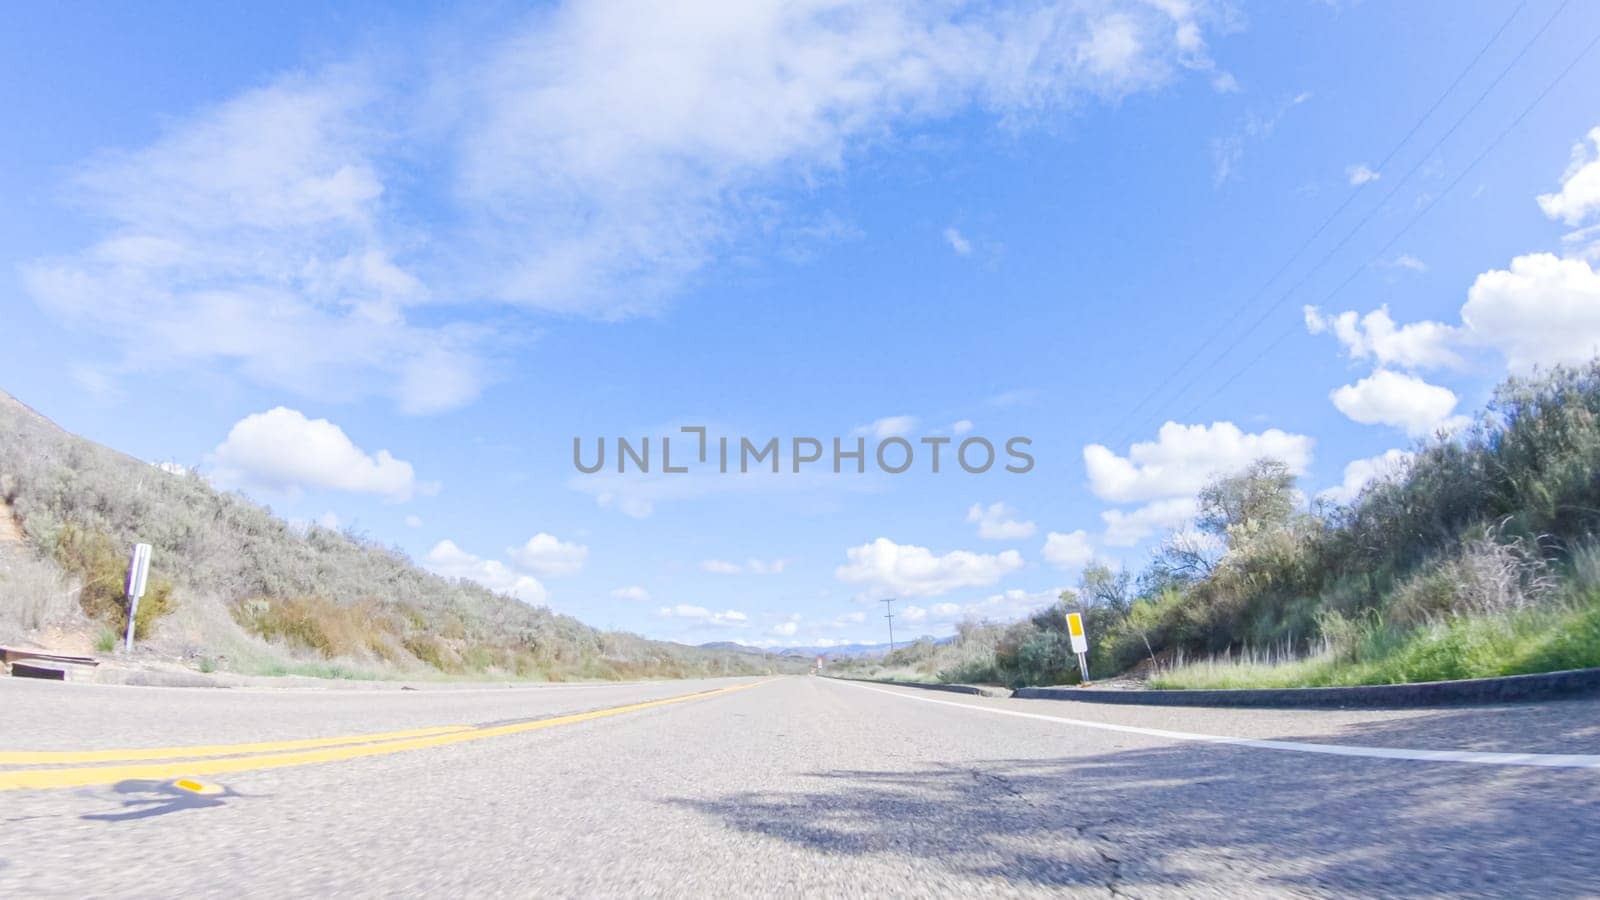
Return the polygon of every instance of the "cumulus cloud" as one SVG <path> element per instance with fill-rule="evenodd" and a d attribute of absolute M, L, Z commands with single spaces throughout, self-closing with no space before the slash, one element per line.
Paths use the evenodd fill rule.
<path fill-rule="evenodd" d="M 673 605 L 659 608 L 659 614 L 664 617 L 686 619 L 704 625 L 720 627 L 743 627 L 748 624 L 748 616 L 743 612 L 731 609 L 720 612 L 715 612 L 705 607 L 686 604 Z"/>
<path fill-rule="evenodd" d="M 998 554 L 982 554 L 958 550 L 937 556 L 925 547 L 898 544 L 886 538 L 879 538 L 870 543 L 847 550 L 848 563 L 835 569 L 835 576 L 843 582 L 866 585 L 898 595 L 917 597 L 935 596 L 958 588 L 990 585 L 1023 566 L 1023 560 L 1016 550 L 1008 550 Z"/>
<path fill-rule="evenodd" d="M 1508 269 L 1487 271 L 1476 278 L 1460 315 L 1477 339 L 1502 351 L 1512 371 L 1525 372 L 1536 366 L 1583 362 L 1600 353 L 1600 276 L 1587 260 L 1558 257 L 1547 252 L 1514 257 Z"/>
<path fill-rule="evenodd" d="M 1462 360 L 1450 346 L 1461 339 L 1459 330 L 1430 320 L 1397 327 L 1386 305 L 1359 318 L 1355 311 L 1347 311 L 1334 316 L 1325 316 L 1314 306 L 1305 306 L 1303 311 L 1307 329 L 1312 334 L 1332 332 L 1352 359 L 1371 359 L 1379 365 L 1414 369 L 1462 366 Z"/>
<path fill-rule="evenodd" d="M 1587 139 L 1594 147 L 1593 153 L 1582 141 L 1574 146 L 1572 162 L 1563 178 L 1560 191 L 1539 195 L 1537 201 L 1542 211 L 1550 218 L 1560 220 L 1570 226 L 1577 226 L 1591 214 L 1600 211 L 1600 126 L 1588 132 Z"/>
<path fill-rule="evenodd" d="M 500 561 L 481 558 L 464 550 L 449 539 L 439 541 L 422 560 L 427 568 L 442 576 L 469 580 L 493 591 L 509 595 L 530 604 L 543 604 L 548 596 L 543 585 L 533 577 L 517 573 Z"/>
<path fill-rule="evenodd" d="M 1035 533 L 1036 527 L 1034 522 L 1019 519 L 1015 510 L 1002 502 L 996 502 L 986 507 L 981 504 L 974 504 L 969 508 L 966 518 L 967 522 L 977 524 L 980 538 L 992 540 L 1010 540 L 1030 537 Z"/>
<path fill-rule="evenodd" d="M 562 541 L 551 534 L 540 532 L 522 545 L 507 549 L 507 555 L 515 565 L 524 570 L 541 575 L 572 575 L 582 570 L 588 555 L 588 548 L 580 544 Z"/>
<path fill-rule="evenodd" d="M 613 599 L 631 602 L 648 602 L 652 596 L 644 587 L 637 585 L 631 585 L 611 590 L 610 595 Z"/>
<path fill-rule="evenodd" d="M 974 423 L 969 420 L 964 419 L 954 422 L 951 426 L 951 431 L 954 435 L 959 436 L 964 435 L 972 431 L 974 427 Z"/>
<path fill-rule="evenodd" d="M 403 520 L 406 527 L 411 528 L 420 528 L 423 524 L 421 517 L 414 514 L 409 514 Z"/>
<path fill-rule="evenodd" d="M 1203 425 L 1182 425 L 1169 421 L 1159 429 L 1157 441 L 1133 443 L 1126 458 L 1097 443 L 1084 448 L 1084 458 L 1092 492 L 1101 499 L 1115 503 L 1130 503 L 1195 495 L 1211 478 L 1241 469 L 1258 458 L 1269 457 L 1283 461 L 1293 474 L 1303 474 L 1312 457 L 1313 438 L 1272 429 L 1259 433 L 1245 433 L 1230 421 Z"/>
<path fill-rule="evenodd" d="M 1451 415 L 1457 404 L 1457 396 L 1447 388 L 1429 383 L 1415 376 L 1382 369 L 1357 382 L 1336 389 L 1329 395 L 1336 408 L 1352 420 L 1364 424 L 1381 424 L 1399 428 L 1414 437 L 1425 437 L 1440 429 L 1448 430 L 1460 424 L 1460 419 Z"/>
<path fill-rule="evenodd" d="M 1391 449 L 1377 456 L 1355 460 L 1346 465 L 1341 484 L 1327 489 L 1319 493 L 1319 497 L 1339 504 L 1348 504 L 1354 501 L 1365 487 L 1376 480 L 1392 478 L 1402 473 L 1414 457 L 1413 453 L 1397 449 Z"/>
<path fill-rule="evenodd" d="M 1105 545 L 1113 547 L 1131 547 L 1148 537 L 1159 532 L 1177 529 L 1193 519 L 1198 508 L 1195 497 L 1175 497 L 1151 502 L 1130 512 L 1116 509 L 1105 510 L 1100 514 L 1106 527 L 1101 539 Z"/>
<path fill-rule="evenodd" d="M 411 463 L 394 458 L 386 449 L 369 455 L 355 444 L 340 427 L 325 419 L 309 419 L 297 410 L 277 406 L 265 412 L 249 415 L 237 422 L 209 458 L 219 483 L 293 493 L 312 488 L 374 494 L 395 502 L 409 500 L 415 492 L 433 491 L 437 485 L 417 483 Z"/>
<path fill-rule="evenodd" d="M 1051 564 L 1062 569 L 1074 569 L 1081 568 L 1094 558 L 1094 553 L 1091 540 L 1086 531 L 1080 529 L 1069 533 L 1050 532 L 1041 552 L 1044 559 Z"/>
<path fill-rule="evenodd" d="M 1058 587 L 1040 591 L 1030 591 L 1015 589 L 987 596 L 981 600 L 961 607 L 961 617 L 982 621 L 993 621 L 1004 622 L 1018 619 L 1056 603 L 1065 588 Z"/>
<path fill-rule="evenodd" d="M 741 567 L 737 564 L 728 561 L 716 559 L 702 561 L 701 566 L 702 570 L 714 574 L 737 574 L 742 571 Z"/>
<path fill-rule="evenodd" d="M 1369 419 L 1399 425 L 1412 433 L 1431 430 L 1428 419 L 1447 406 L 1447 390 L 1381 371 L 1386 368 L 1423 369 L 1459 365 L 1454 348 L 1490 347 L 1503 357 L 1509 372 L 1524 374 L 1537 367 L 1581 363 L 1600 353 L 1600 275 L 1593 266 L 1600 257 L 1600 241 L 1585 247 L 1600 231 L 1598 224 L 1568 234 L 1564 242 L 1578 247 L 1574 257 L 1535 252 L 1514 257 L 1506 268 L 1482 272 L 1469 288 L 1459 327 L 1426 320 L 1397 327 L 1385 307 L 1359 318 L 1353 311 L 1327 317 L 1311 306 L 1305 309 L 1307 328 L 1314 333 L 1332 331 L 1352 358 L 1371 358 L 1380 370 L 1364 383 L 1339 389 L 1336 396 Z M 1538 196 L 1538 205 L 1547 216 L 1577 227 L 1600 210 L 1600 127 L 1587 135 L 1596 152 L 1579 143 L 1559 191 Z M 1388 407 L 1378 409 L 1380 398 Z"/>
<path fill-rule="evenodd" d="M 27 265 L 23 283 L 34 300 L 63 319 L 112 340 L 121 367 L 163 365 L 222 366 L 252 381 L 319 397 L 386 396 L 406 412 L 433 412 L 468 403 L 493 379 L 501 343 L 530 339 L 529 310 L 616 319 L 654 310 L 706 266 L 784 229 L 783 191 L 845 166 L 884 141 L 955 116 L 978 114 L 1004 128 L 1023 128 L 1096 100 L 1110 102 L 1169 83 L 1185 71 L 1213 74 L 1203 30 L 1224 17 L 1203 2 L 1040 2 L 1021 8 L 942 5 L 739 4 L 613 4 L 578 0 L 530 12 L 444 24 L 453 40 L 425 33 L 386 67 L 343 62 L 287 75 L 181 118 L 147 146 L 101 155 L 79 170 L 80 202 L 103 225 L 87 247 Z"/>
<path fill-rule="evenodd" d="M 775 635 L 788 637 L 797 633 L 799 623 L 795 620 L 785 621 L 772 627 L 771 633 Z"/>

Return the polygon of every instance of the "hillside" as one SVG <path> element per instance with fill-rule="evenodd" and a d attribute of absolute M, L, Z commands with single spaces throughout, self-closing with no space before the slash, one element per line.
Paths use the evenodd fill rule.
<path fill-rule="evenodd" d="M 553 679 L 659 677 L 762 673 L 798 664 L 767 654 L 699 648 L 593 629 L 574 618 L 497 594 L 471 582 L 445 579 L 415 566 L 402 552 L 319 526 L 294 527 L 240 495 L 220 492 L 196 472 L 174 473 L 72 435 L 4 392 L 0 394 L 0 641 L 28 636 L 58 645 L 94 644 L 103 652 L 126 622 L 120 593 L 128 546 L 139 540 L 154 545 L 150 582 L 136 625 L 145 652 L 184 659 L 194 665 L 257 673 L 362 674 L 429 673 Z"/>
<path fill-rule="evenodd" d="M 1173 688 L 1363 684 L 1482 677 L 1600 666 L 1600 361 L 1504 382 L 1469 426 L 1419 443 L 1348 503 L 1306 497 L 1284 463 L 1269 458 L 1214 480 L 1197 497 L 1196 531 L 1171 536 L 1138 572 L 1092 564 L 1059 602 L 1016 624 L 964 623 L 954 644 L 900 647 L 880 665 L 952 681 L 992 681 L 1010 684 L 1071 683 L 1079 678 L 1066 633 L 1066 613 L 1081 611 L 1090 637 L 1090 672 L 1096 679 L 1135 669 L 1154 685 Z"/>

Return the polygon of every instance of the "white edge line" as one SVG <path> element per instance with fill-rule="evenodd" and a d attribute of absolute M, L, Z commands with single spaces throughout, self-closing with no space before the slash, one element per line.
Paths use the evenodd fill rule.
<path fill-rule="evenodd" d="M 1338 756 L 1489 765 L 1589 769 L 1600 769 L 1600 755 L 1486 752 L 1461 750 L 1430 750 L 1268 740 L 1184 732 L 1082 720 L 936 699 L 834 679 L 839 683 L 900 698 L 984 713 L 1039 720 L 1100 730 L 1177 740 L 1240 746 L 1262 749 Z"/>

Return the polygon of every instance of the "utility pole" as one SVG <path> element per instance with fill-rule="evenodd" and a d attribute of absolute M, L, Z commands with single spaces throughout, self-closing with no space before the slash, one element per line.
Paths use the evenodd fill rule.
<path fill-rule="evenodd" d="M 881 600 L 886 606 L 886 613 L 885 617 L 888 621 L 890 650 L 888 651 L 892 654 L 895 648 L 893 632 L 893 618 L 892 605 L 896 598 L 886 598 Z"/>

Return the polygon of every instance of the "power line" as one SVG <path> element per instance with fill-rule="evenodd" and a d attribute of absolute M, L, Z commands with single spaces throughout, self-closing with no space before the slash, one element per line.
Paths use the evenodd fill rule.
<path fill-rule="evenodd" d="M 1239 333 L 1203 371 L 1214 369 L 1235 349 L 1247 339 L 1279 309 L 1302 286 L 1343 248 L 1405 185 L 1433 154 L 1481 104 L 1549 28 L 1571 1 L 1564 0 L 1488 86 L 1447 130 L 1394 185 L 1392 189 L 1371 209 L 1306 273 L 1262 312 L 1243 332 Z M 1185 395 L 1198 382 L 1196 377 L 1170 399 L 1175 400 Z M 1405 229 L 1416 223 L 1432 206 L 1431 202 L 1411 218 Z M 1523 117 L 1554 85 L 1554 81 L 1533 103 L 1523 109 Z M 1353 272 L 1340 287 L 1356 277 L 1370 262 Z M 1491 145 L 1490 149 L 1504 137 L 1503 132 Z M 1392 245 L 1394 238 L 1384 248 Z"/>
<path fill-rule="evenodd" d="M 892 624 L 894 616 L 892 610 L 892 605 L 895 601 L 895 598 L 886 598 L 879 601 L 886 605 L 886 612 L 885 617 L 888 621 L 890 654 L 894 652 L 895 645 Z"/>
<path fill-rule="evenodd" d="M 1280 298 L 1268 307 L 1264 319 L 1337 254 L 1351 238 L 1365 226 L 1485 100 L 1539 39 L 1571 1 L 1563 1 L 1501 71 L 1454 122 L 1419 158 L 1372 209 L 1364 216 Z M 1295 250 L 1273 274 L 1171 372 L 1157 388 L 1136 404 L 1124 418 L 1125 425 L 1147 403 L 1161 395 L 1184 370 L 1236 322 L 1360 194 L 1366 184 L 1362 184 L 1349 194 Z M 1525 0 L 1508 16 L 1460 72 L 1378 164 L 1378 171 L 1382 171 L 1411 139 L 1497 41 L 1526 5 Z M 1200 372 L 1211 370 L 1259 325 L 1259 319 Z M 1116 446 L 1121 446 L 1149 422 L 1147 417 L 1117 437 Z M 1199 374 L 1168 398 L 1168 403 L 1186 394 L 1198 379 Z"/>
<path fill-rule="evenodd" d="M 1597 34 L 1493 140 L 1436 195 L 1431 198 L 1414 216 L 1365 262 L 1355 268 L 1319 301 L 1318 305 L 1325 304 L 1380 258 L 1443 198 L 1447 195 L 1514 130 L 1520 125 L 1600 42 L 1600 34 Z M 1295 322 L 1203 399 L 1187 410 L 1182 417 L 1187 418 L 1215 398 L 1278 345 L 1299 329 L 1301 323 Z"/>

